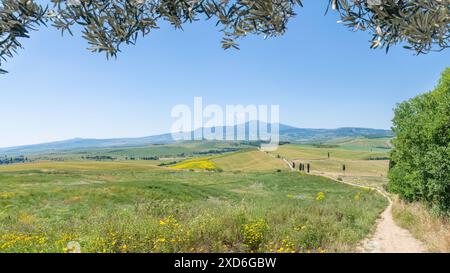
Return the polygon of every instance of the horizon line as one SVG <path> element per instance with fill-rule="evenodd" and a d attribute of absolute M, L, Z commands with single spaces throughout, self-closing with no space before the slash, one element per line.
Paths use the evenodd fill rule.
<path fill-rule="evenodd" d="M 140 136 L 108 137 L 103 137 L 105 138 L 100 137 L 96 138 L 97 137 L 76 137 L 53 140 L 46 141 L 33 143 L 10 146 L 0 146 L 0 150 L 17 148 L 29 146 L 48 144 L 57 142 L 61 142 L 73 140 L 103 140 L 126 139 L 135 139 L 158 136 L 167 135 L 173 134 L 169 132 L 159 133 L 148 135 Z M 297 129 L 314 130 L 334 130 L 350 128 L 359 129 L 383 130 L 388 131 L 393 131 L 390 129 L 380 128 L 376 128 L 357 126 L 348 126 L 328 128 L 320 127 L 315 128 L 309 127 L 299 127 L 281 122 L 277 124 Z M 266 123 L 263 121 L 256 120 L 253 120 L 234 125 L 221 125 L 220 127 L 232 127 L 241 125 L 245 125 L 251 122 L 257 122 L 262 123 L 260 122 Z M 218 127 L 217 125 L 213 127 L 202 127 L 196 128 L 190 131 L 177 132 L 180 133 L 187 133 L 192 132 L 196 130 L 203 129 Z"/>

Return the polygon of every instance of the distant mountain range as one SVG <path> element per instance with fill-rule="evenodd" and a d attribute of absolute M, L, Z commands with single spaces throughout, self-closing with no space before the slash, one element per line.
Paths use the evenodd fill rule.
<path fill-rule="evenodd" d="M 136 138 L 95 139 L 77 138 L 61 141 L 30 145 L 5 148 L 0 148 L 0 154 L 19 154 L 23 155 L 36 153 L 64 151 L 77 149 L 96 148 L 130 147 L 137 146 L 142 146 L 156 144 L 169 144 L 177 142 L 169 132 L 165 134 Z M 338 138 L 344 138 L 365 137 L 370 138 L 389 137 L 393 137 L 393 133 L 389 130 L 351 127 L 332 129 L 318 129 L 298 128 L 283 124 L 279 124 L 280 141 L 297 142 L 303 143 L 308 142 L 322 142 Z M 258 121 L 255 121 L 244 124 L 245 134 L 243 130 L 239 139 L 243 139 L 248 140 L 248 133 L 250 126 L 257 126 Z M 233 127 L 222 127 L 223 132 L 234 130 L 235 137 L 239 136 L 237 126 Z M 260 122 L 259 126 L 267 126 L 267 124 Z M 196 132 L 201 134 L 202 129 L 197 129 Z M 175 136 L 175 139 L 179 139 L 179 136 Z M 194 135 L 193 131 L 190 135 Z M 220 126 L 219 128 L 215 130 L 220 130 Z"/>

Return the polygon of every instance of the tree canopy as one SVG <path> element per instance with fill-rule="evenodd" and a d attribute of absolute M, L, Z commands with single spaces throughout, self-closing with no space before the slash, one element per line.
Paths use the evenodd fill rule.
<path fill-rule="evenodd" d="M 182 28 L 184 24 L 203 19 L 213 21 L 223 33 L 222 45 L 224 49 L 238 48 L 238 40 L 248 35 L 263 35 L 267 37 L 274 37 L 285 33 L 289 19 L 295 16 L 297 7 L 303 7 L 302 0 L 51 0 L 45 5 L 39 3 L 46 1 L 22 0 L 0 0 L 0 72 L 7 72 L 1 69 L 1 62 L 13 56 L 17 49 L 21 47 L 20 38 L 29 38 L 30 32 L 42 25 L 50 25 L 60 30 L 72 34 L 72 27 L 79 26 L 82 30 L 82 35 L 88 42 L 92 52 L 105 52 L 108 58 L 116 56 L 122 44 L 134 44 L 139 35 L 146 36 L 158 27 L 161 20 L 169 21 L 175 28 Z M 353 30 L 369 31 L 372 35 L 371 47 L 388 49 L 393 45 L 403 43 L 406 48 L 413 50 L 418 54 L 427 53 L 433 50 L 442 50 L 448 47 L 450 29 L 449 0 L 329 0 L 324 2 L 326 12 L 330 8 L 340 14 L 342 24 Z"/>
<path fill-rule="evenodd" d="M 395 116 L 393 120 L 393 130 L 396 136 L 393 142 L 394 149 L 391 154 L 391 164 L 389 189 L 410 201 L 425 201 L 438 212 L 450 214 L 450 67 L 443 72 L 440 82 L 434 90 L 399 104 L 395 110 Z"/>

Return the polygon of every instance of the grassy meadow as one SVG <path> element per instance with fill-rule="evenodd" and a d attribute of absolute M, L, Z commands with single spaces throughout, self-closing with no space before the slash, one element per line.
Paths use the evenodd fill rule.
<path fill-rule="evenodd" d="M 387 173 L 388 171 L 389 161 L 383 158 L 388 157 L 387 150 L 381 146 L 384 142 L 388 148 L 389 140 L 381 138 L 376 139 L 366 139 L 336 140 L 329 142 L 328 145 L 315 146 L 311 145 L 297 145 L 293 144 L 281 146 L 273 155 L 283 157 L 297 165 L 300 163 L 307 163 L 311 164 L 311 174 L 324 175 L 347 182 L 367 186 L 382 188 L 388 183 Z M 433 252 L 442 252 L 446 253 L 450 252 L 450 222 L 448 218 L 433 215 L 427 207 L 421 203 L 408 203 L 400 200 L 392 196 L 394 200 L 393 207 L 393 217 L 395 222 L 400 226 L 410 231 L 413 236 L 423 242 L 426 246 L 428 251 Z M 346 166 L 346 171 L 341 170 L 344 163 Z M 328 151 L 331 155 L 328 159 Z"/>
<path fill-rule="evenodd" d="M 91 148 L 69 149 L 64 151 L 50 152 L 42 152 L 32 153 L 26 157 L 32 160 L 46 160 L 79 161 L 82 157 L 91 156 L 108 156 L 120 160 L 124 160 L 127 158 L 138 158 L 152 156 L 167 160 L 192 157 L 197 156 L 201 153 L 216 152 L 220 152 L 227 149 L 244 149 L 252 147 L 243 143 L 235 142 L 205 141 L 188 141 L 178 143 L 159 145 L 158 144 L 132 147 L 100 148 Z"/>
<path fill-rule="evenodd" d="M 261 151 L 245 149 L 241 151 L 186 159 L 173 165 L 159 166 L 158 161 L 61 161 L 38 161 L 29 163 L 0 166 L 0 252 L 68 252 L 67 243 L 71 241 L 80 242 L 82 252 L 333 252 L 354 251 L 359 242 L 373 230 L 376 218 L 387 205 L 387 200 L 374 192 L 341 184 L 326 178 L 289 171 L 283 161 Z"/>
<path fill-rule="evenodd" d="M 251 150 L 246 149 L 242 151 L 206 157 L 201 157 L 185 160 L 175 164 L 170 168 L 198 171 L 200 170 L 242 172 L 265 172 L 277 170 L 289 170 L 288 166 L 282 161 L 268 154 L 259 151 L 255 149 Z"/>
<path fill-rule="evenodd" d="M 376 152 L 388 152 L 391 148 L 391 138 L 382 137 L 378 138 L 359 138 L 339 138 L 330 140 L 325 143 L 331 145 L 336 145 L 338 148 L 342 148 L 348 150 L 352 150 L 359 151 L 357 150 Z"/>
<path fill-rule="evenodd" d="M 387 175 L 389 164 L 388 158 L 389 154 L 387 150 L 379 151 L 374 151 L 370 145 L 365 146 L 369 140 L 358 140 L 353 140 L 353 143 L 360 143 L 358 149 L 341 146 L 337 147 L 333 146 L 316 147 L 311 145 L 300 145 L 292 144 L 280 146 L 277 151 L 271 154 L 285 158 L 291 162 L 295 162 L 297 166 L 301 163 L 310 164 L 312 174 L 326 175 L 338 179 L 366 186 L 379 187 L 383 187 L 388 181 Z M 345 173 L 343 170 L 343 164 L 346 168 Z"/>

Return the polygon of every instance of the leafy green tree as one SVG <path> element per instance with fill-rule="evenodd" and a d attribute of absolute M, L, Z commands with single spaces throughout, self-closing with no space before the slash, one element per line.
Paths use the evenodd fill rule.
<path fill-rule="evenodd" d="M 390 181 L 388 187 L 391 191 L 410 201 L 423 201 L 427 203 L 436 211 L 443 213 L 450 213 L 450 68 L 447 68 L 443 73 L 439 83 L 434 90 L 399 104 L 395 110 L 395 116 L 393 120 L 393 130 L 396 136 L 392 143 L 394 147 L 391 153 L 391 168 L 389 173 Z"/>
<path fill-rule="evenodd" d="M 123 44 L 135 44 L 139 35 L 146 36 L 156 29 L 160 21 L 167 21 L 180 30 L 184 24 L 202 19 L 214 21 L 223 33 L 222 45 L 224 49 L 238 48 L 237 40 L 251 34 L 274 37 L 285 33 L 289 19 L 296 15 L 295 9 L 302 6 L 302 0 L 52 0 L 46 5 L 40 5 L 34 0 L 0 0 L 0 61 L 12 56 L 20 46 L 20 38 L 29 38 L 29 33 L 39 26 L 48 24 L 64 32 L 72 33 L 72 28 L 76 26 L 81 27 L 83 36 L 88 42 L 92 52 L 105 52 L 107 57 L 115 57 Z M 427 53 L 432 50 L 442 50 L 448 47 L 449 35 L 449 0 L 328 0 L 328 6 L 340 14 L 342 24 L 355 31 L 359 30 L 372 32 L 372 48 L 384 48 L 388 50 L 390 46 L 404 42 L 406 47 L 419 53 Z M 0 69 L 2 73 L 7 72 Z"/>

